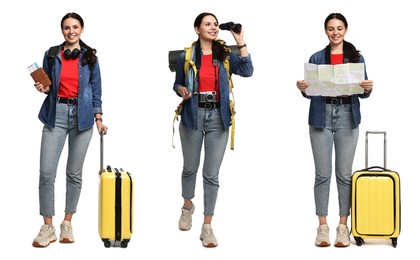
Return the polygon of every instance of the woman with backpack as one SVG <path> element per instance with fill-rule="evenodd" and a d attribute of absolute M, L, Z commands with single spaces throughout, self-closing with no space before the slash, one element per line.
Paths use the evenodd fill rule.
<path fill-rule="evenodd" d="M 182 188 L 182 196 L 184 201 L 178 225 L 180 230 L 189 230 L 192 225 L 192 217 L 195 207 L 192 201 L 195 195 L 196 180 L 203 144 L 204 146 L 204 161 L 202 170 L 204 193 L 204 217 L 200 238 L 204 247 L 214 247 L 218 244 L 211 225 L 217 198 L 219 186 L 219 172 L 228 140 L 232 114 L 231 107 L 229 80 L 231 73 L 244 77 L 250 77 L 253 73 L 253 65 L 245 43 L 243 30 L 230 30 L 238 46 L 239 55 L 231 52 L 225 42 L 218 39 L 219 23 L 215 15 L 211 13 L 200 13 L 194 21 L 194 28 L 198 38 L 187 51 L 180 54 L 176 69 L 176 75 L 173 89 L 177 95 L 183 99 L 179 129 L 183 155 Z"/>

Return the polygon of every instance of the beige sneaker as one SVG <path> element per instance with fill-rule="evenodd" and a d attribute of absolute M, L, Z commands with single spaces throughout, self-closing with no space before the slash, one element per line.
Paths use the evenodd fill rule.
<path fill-rule="evenodd" d="M 61 224 L 60 227 L 61 231 L 60 235 L 60 239 L 59 242 L 62 243 L 73 243 L 74 241 L 74 239 L 72 231 L 72 226 L 70 221 L 68 221 L 64 220 Z"/>
<path fill-rule="evenodd" d="M 329 228 L 327 224 L 321 224 L 317 229 L 317 234 L 316 241 L 315 245 L 319 247 L 326 247 L 330 246 L 329 233 Z"/>
<path fill-rule="evenodd" d="M 350 240 L 348 227 L 347 226 L 343 224 L 339 224 L 336 230 L 337 232 L 336 238 L 334 246 L 337 247 L 346 247 L 350 245 Z"/>
<path fill-rule="evenodd" d="M 35 247 L 46 247 L 51 243 L 55 242 L 57 239 L 56 235 L 55 234 L 55 229 L 53 225 L 42 225 L 39 233 L 35 238 L 33 241 L 32 245 Z"/>
<path fill-rule="evenodd" d="M 179 229 L 183 231 L 187 231 L 191 228 L 192 224 L 192 214 L 194 213 L 195 207 L 193 203 L 190 209 L 187 209 L 183 207 L 181 208 L 182 212 L 182 213 L 179 220 Z"/>
<path fill-rule="evenodd" d="M 214 235 L 214 233 L 210 224 L 203 224 L 201 233 L 200 238 L 204 247 L 215 247 L 219 244 L 218 243 Z"/>

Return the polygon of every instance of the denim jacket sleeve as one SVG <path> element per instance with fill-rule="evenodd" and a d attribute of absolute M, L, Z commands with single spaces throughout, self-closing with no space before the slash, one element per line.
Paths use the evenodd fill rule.
<path fill-rule="evenodd" d="M 250 54 L 244 57 L 242 57 L 234 53 L 231 53 L 229 57 L 230 61 L 231 70 L 231 74 L 235 74 L 242 77 L 251 77 L 253 74 L 254 69 Z"/>

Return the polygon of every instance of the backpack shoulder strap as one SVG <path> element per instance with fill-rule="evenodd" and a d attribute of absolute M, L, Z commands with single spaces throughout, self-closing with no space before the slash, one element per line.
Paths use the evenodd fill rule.
<path fill-rule="evenodd" d="M 188 75 L 189 69 L 192 68 L 194 72 L 194 75 L 197 75 L 197 69 L 195 63 L 192 58 L 194 54 L 196 41 L 195 41 L 190 45 L 192 46 L 186 47 L 184 48 L 185 52 L 184 67 L 184 71 L 185 75 Z"/>
<path fill-rule="evenodd" d="M 229 88 L 231 96 L 230 102 L 229 107 L 230 105 L 231 115 L 231 144 L 230 146 L 231 150 L 234 150 L 234 146 L 235 128 L 235 116 L 236 112 L 235 107 L 235 102 L 233 92 L 233 83 L 230 72 L 229 61 L 228 59 L 225 59 L 224 64 L 227 72 Z"/>
<path fill-rule="evenodd" d="M 50 72 L 53 65 L 54 59 L 59 50 L 60 46 L 61 45 L 56 45 L 58 46 L 54 46 L 50 47 L 49 51 L 48 52 L 48 61 Z"/>
<path fill-rule="evenodd" d="M 48 75 L 50 79 L 52 79 L 51 75 L 52 71 L 52 68 L 54 63 L 54 59 L 58 52 L 60 47 L 60 45 L 56 45 L 49 48 L 48 53 L 48 68 L 50 73 Z"/>
<path fill-rule="evenodd" d="M 197 74 L 197 69 L 193 60 L 192 59 L 196 42 L 195 40 L 191 45 L 192 46 L 186 47 L 184 49 L 185 53 L 184 66 L 184 72 L 186 76 L 187 78 L 191 67 L 193 69 L 194 75 L 195 77 Z M 173 120 L 173 129 L 172 144 L 173 148 L 175 148 L 174 143 L 175 125 L 175 121 L 178 121 L 178 118 L 182 111 L 185 100 L 183 99 L 178 105 L 176 109 L 175 110 L 175 114 Z M 190 79 L 188 80 L 192 80 L 194 79 Z"/>

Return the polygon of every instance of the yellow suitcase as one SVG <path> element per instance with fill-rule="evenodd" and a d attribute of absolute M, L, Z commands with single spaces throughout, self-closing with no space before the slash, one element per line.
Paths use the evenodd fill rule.
<path fill-rule="evenodd" d="M 365 148 L 366 168 L 353 173 L 352 178 L 352 204 L 351 225 L 352 234 L 357 245 L 360 246 L 365 243 L 364 239 L 391 239 L 393 247 L 397 247 L 397 239 L 400 233 L 401 220 L 400 189 L 400 177 L 397 172 L 386 169 L 386 132 L 382 131 L 367 131 L 366 134 Z M 384 138 L 384 167 L 376 166 L 368 167 L 368 134 L 383 134 Z"/>
<path fill-rule="evenodd" d="M 99 185 L 99 235 L 103 242 L 105 247 L 118 246 L 125 248 L 128 246 L 133 230 L 133 181 L 130 173 L 126 172 L 122 169 L 112 168 L 108 165 L 106 169 L 102 169 L 103 160 L 102 135 L 101 136 L 101 167 Z"/>

